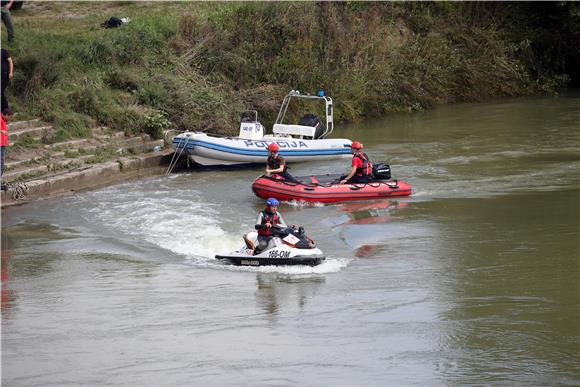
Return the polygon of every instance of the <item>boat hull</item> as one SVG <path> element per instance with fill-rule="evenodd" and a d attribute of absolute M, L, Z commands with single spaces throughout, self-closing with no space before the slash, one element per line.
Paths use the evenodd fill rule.
<path fill-rule="evenodd" d="M 281 266 L 298 265 L 315 266 L 321 263 L 325 260 L 325 256 L 319 255 L 296 256 L 288 258 L 274 258 L 243 255 L 216 255 L 215 258 L 226 260 L 236 265 L 243 266 L 263 266 L 274 265 Z"/>
<path fill-rule="evenodd" d="M 318 177 L 315 180 L 320 181 L 325 180 L 329 183 L 308 183 L 309 177 L 299 177 L 296 179 L 302 182 L 297 184 L 287 182 L 266 176 L 262 176 L 256 179 L 252 185 L 253 192 L 259 197 L 264 198 L 268 198 L 272 197 L 284 201 L 296 200 L 306 202 L 316 202 L 327 203 L 382 199 L 392 197 L 410 196 L 412 192 L 411 186 L 406 182 L 394 180 L 378 181 L 367 184 L 341 184 L 331 182 L 338 181 L 340 175 L 325 175 L 325 179 Z"/>
<path fill-rule="evenodd" d="M 351 141 L 347 139 L 321 139 L 315 140 L 297 139 L 282 137 L 266 136 L 261 140 L 249 140 L 236 137 L 221 137 L 213 136 L 203 133 L 186 132 L 174 137 L 172 144 L 177 154 L 185 154 L 194 162 L 203 166 L 259 164 L 265 164 L 268 156 L 267 146 L 274 141 L 280 146 L 279 154 L 289 162 L 297 162 L 315 160 L 322 160 L 351 157 L 350 150 Z"/>

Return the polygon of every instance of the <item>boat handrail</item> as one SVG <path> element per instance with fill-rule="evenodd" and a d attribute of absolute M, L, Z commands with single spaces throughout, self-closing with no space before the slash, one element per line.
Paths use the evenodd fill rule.
<path fill-rule="evenodd" d="M 333 125 L 333 103 L 332 98 L 326 96 L 308 95 L 304 95 L 299 92 L 295 90 L 291 90 L 284 98 L 275 122 L 275 124 L 282 124 L 284 119 L 291 99 L 294 98 L 301 98 L 315 100 L 324 100 L 325 104 L 325 111 L 326 125 L 325 130 L 319 137 L 320 139 L 324 139 L 332 133 L 334 128 Z"/>

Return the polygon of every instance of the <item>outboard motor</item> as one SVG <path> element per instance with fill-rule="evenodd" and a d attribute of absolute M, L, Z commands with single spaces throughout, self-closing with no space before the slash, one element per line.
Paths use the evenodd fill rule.
<path fill-rule="evenodd" d="M 388 164 L 384 163 L 378 163 L 373 165 L 373 171 L 374 179 L 377 180 L 387 180 L 391 178 L 391 172 L 390 167 Z"/>
<path fill-rule="evenodd" d="M 308 113 L 301 118 L 298 125 L 314 127 L 315 129 L 314 139 L 318 139 L 325 132 L 326 128 L 324 124 L 318 116 L 312 113 Z"/>
<path fill-rule="evenodd" d="M 262 125 L 257 119 L 257 111 L 249 111 L 242 114 L 239 134 L 239 138 L 251 140 L 262 140 L 264 134 L 264 130 Z"/>

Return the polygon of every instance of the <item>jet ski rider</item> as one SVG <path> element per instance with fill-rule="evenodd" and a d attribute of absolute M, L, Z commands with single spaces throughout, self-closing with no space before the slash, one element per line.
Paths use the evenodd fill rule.
<path fill-rule="evenodd" d="M 351 170 L 347 176 L 340 179 L 340 184 L 350 183 L 353 184 L 365 184 L 371 182 L 373 177 L 373 166 L 368 156 L 362 152 L 363 145 L 358 140 L 351 143 L 351 151 L 353 155 L 351 166 Z"/>
<path fill-rule="evenodd" d="M 277 225 L 287 227 L 281 215 L 277 210 L 277 206 L 279 205 L 279 201 L 273 197 L 266 200 L 266 208 L 258 214 L 256 221 L 255 228 L 258 232 L 258 246 L 255 248 L 254 255 L 259 254 L 267 248 L 269 243 L 273 236 L 271 228 L 272 226 Z"/>
<path fill-rule="evenodd" d="M 291 182 L 298 182 L 291 174 L 287 172 L 287 168 L 285 159 L 282 156 L 278 155 L 279 146 L 275 143 L 270 143 L 267 148 L 269 153 L 267 161 L 266 174 L 270 175 L 272 174 L 276 174 L 284 178 L 284 180 Z"/>

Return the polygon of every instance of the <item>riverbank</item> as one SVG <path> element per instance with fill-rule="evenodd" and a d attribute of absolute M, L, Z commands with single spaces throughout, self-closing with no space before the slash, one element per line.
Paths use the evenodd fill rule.
<path fill-rule="evenodd" d="M 24 181 L 6 184 L 9 188 L 1 193 L 1 208 L 25 204 L 35 200 L 44 199 L 72 194 L 83 191 L 91 190 L 140 178 L 161 175 L 166 172 L 173 154 L 173 150 L 164 150 L 131 157 L 124 157 L 92 165 L 70 169 L 45 176 Z"/>
<path fill-rule="evenodd" d="M 36 200 L 92 189 L 136 178 L 160 174 L 166 170 L 173 155 L 173 151 L 170 144 L 173 131 L 164 131 L 164 139 L 154 140 L 148 134 L 127 135 L 122 131 L 114 131 L 109 128 L 100 126 L 90 128 L 88 135 L 81 139 L 62 139 L 54 126 L 39 119 L 18 121 L 11 120 L 8 124 L 9 145 L 6 149 L 5 168 L 1 181 L 7 188 L 2 194 L 0 203 L 2 207 L 21 204 Z"/>
<path fill-rule="evenodd" d="M 299 3 L 242 3 L 128 2 L 25 2 L 22 9 L 13 13 L 16 35 L 15 43 L 1 42 L 9 51 L 15 63 L 14 80 L 8 88 L 8 98 L 20 120 L 37 120 L 39 126 L 14 139 L 8 151 L 7 181 L 30 184 L 38 180 L 38 197 L 67 191 L 50 177 L 38 178 L 48 172 L 61 176 L 94 169 L 130 157 L 139 158 L 156 148 L 164 149 L 163 134 L 166 129 L 199 130 L 228 135 L 236 134 L 242 110 L 257 110 L 265 127 L 270 129 L 283 96 L 291 89 L 312 93 L 321 88 L 335 100 L 335 124 L 344 123 L 401 112 L 423 111 L 442 104 L 558 92 L 567 82 L 579 80 L 573 63 L 578 60 L 574 31 L 580 30 L 578 3 L 565 2 L 530 5 L 523 3 Z M 130 21 L 117 28 L 105 29 L 99 25 L 110 16 L 127 17 Z M 85 189 L 82 177 L 71 178 L 72 190 Z M 19 153 L 30 157 L 10 159 Z M 51 194 L 49 186 L 59 187 Z M 7 203 L 11 195 L 3 195 Z M 117 171 L 125 177 L 126 170 Z"/>

